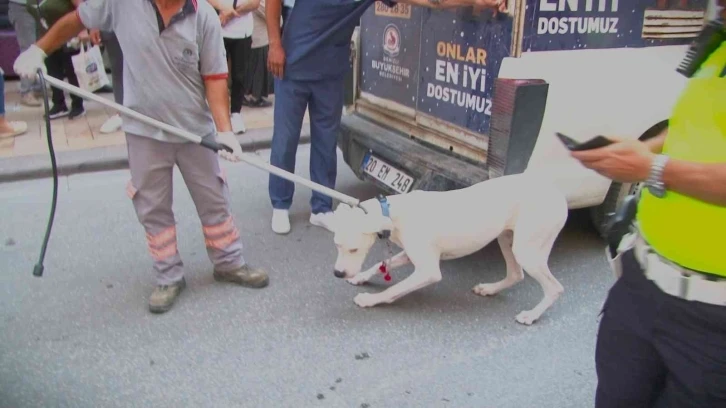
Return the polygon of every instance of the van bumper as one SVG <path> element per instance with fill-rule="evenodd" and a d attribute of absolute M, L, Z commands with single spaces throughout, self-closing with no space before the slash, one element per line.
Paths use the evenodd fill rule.
<path fill-rule="evenodd" d="M 341 132 L 338 143 L 345 161 L 359 179 L 371 182 L 389 194 L 396 194 L 396 191 L 361 170 L 366 153 L 371 153 L 414 178 L 411 190 L 444 191 L 463 188 L 488 179 L 490 175 L 485 164 L 475 165 L 419 143 L 398 131 L 386 128 L 375 122 L 357 113 L 353 113 L 342 118 L 341 125 Z"/>

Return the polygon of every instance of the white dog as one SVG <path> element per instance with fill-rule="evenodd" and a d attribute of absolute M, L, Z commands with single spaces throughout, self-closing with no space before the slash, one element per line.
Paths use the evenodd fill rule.
<path fill-rule="evenodd" d="M 543 298 L 533 309 L 521 312 L 515 318 L 520 323 L 529 325 L 536 321 L 558 298 L 565 290 L 551 273 L 548 264 L 551 250 L 568 217 L 567 201 L 558 188 L 535 176 L 528 173 L 494 178 L 463 189 L 443 192 L 415 191 L 410 193 L 391 196 L 381 201 L 373 199 L 361 203 L 363 209 L 340 203 L 335 212 L 335 229 L 334 240 L 338 252 L 334 275 L 356 285 L 364 284 L 380 271 L 381 262 L 361 274 L 362 265 L 379 232 L 390 231 L 390 240 L 404 250 L 384 262 L 388 271 L 412 262 L 416 270 L 404 280 L 379 293 L 360 293 L 353 300 L 359 307 L 370 307 L 383 303 L 391 303 L 405 295 L 441 280 L 440 260 L 456 259 L 475 253 L 497 238 L 506 262 L 506 277 L 499 282 L 479 284 L 473 288 L 474 293 L 482 296 L 493 295 L 523 280 L 523 269 L 539 283 L 544 293 Z"/>

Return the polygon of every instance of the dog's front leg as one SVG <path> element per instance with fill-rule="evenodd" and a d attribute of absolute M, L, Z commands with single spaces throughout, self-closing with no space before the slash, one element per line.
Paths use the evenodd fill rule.
<path fill-rule="evenodd" d="M 359 294 L 354 298 L 354 302 L 361 307 L 371 307 L 383 303 L 391 303 L 411 292 L 421 289 L 427 286 L 440 281 L 442 277 L 439 265 L 439 257 L 426 256 L 425 260 L 419 261 L 413 257 L 412 261 L 416 267 L 414 271 L 409 277 L 380 293 L 363 293 Z"/>
<path fill-rule="evenodd" d="M 353 285 L 360 285 L 369 281 L 378 271 L 383 262 L 379 262 L 369 269 L 356 275 L 353 278 L 347 279 L 347 282 Z M 402 251 L 385 261 L 388 271 L 392 270 L 408 264 L 411 261 L 404 251 Z"/>

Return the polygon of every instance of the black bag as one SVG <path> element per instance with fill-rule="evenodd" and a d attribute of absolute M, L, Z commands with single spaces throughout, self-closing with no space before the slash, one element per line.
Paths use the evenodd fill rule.
<path fill-rule="evenodd" d="M 67 14 L 74 11 L 75 7 L 71 0 L 27 0 L 26 8 L 31 16 L 33 16 L 39 24 L 39 29 L 43 32 L 47 31 L 50 27 Z"/>

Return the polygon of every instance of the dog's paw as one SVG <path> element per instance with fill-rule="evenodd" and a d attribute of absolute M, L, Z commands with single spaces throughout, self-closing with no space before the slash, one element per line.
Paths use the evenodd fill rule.
<path fill-rule="evenodd" d="M 496 284 L 477 284 L 472 290 L 474 293 L 480 296 L 489 296 L 497 294 L 499 290 L 497 289 Z"/>
<path fill-rule="evenodd" d="M 364 276 L 361 275 L 363 274 L 359 274 L 355 276 L 355 277 L 347 279 L 346 280 L 349 284 L 357 286 L 364 284 L 369 280 Z"/>
<path fill-rule="evenodd" d="M 379 303 L 377 302 L 375 294 L 367 293 L 362 293 L 354 296 L 354 303 L 360 307 L 370 307 L 374 306 Z"/>
<path fill-rule="evenodd" d="M 530 310 L 528 311 L 524 311 L 519 313 L 515 318 L 518 323 L 525 325 L 532 325 L 540 316 L 536 313 Z"/>

